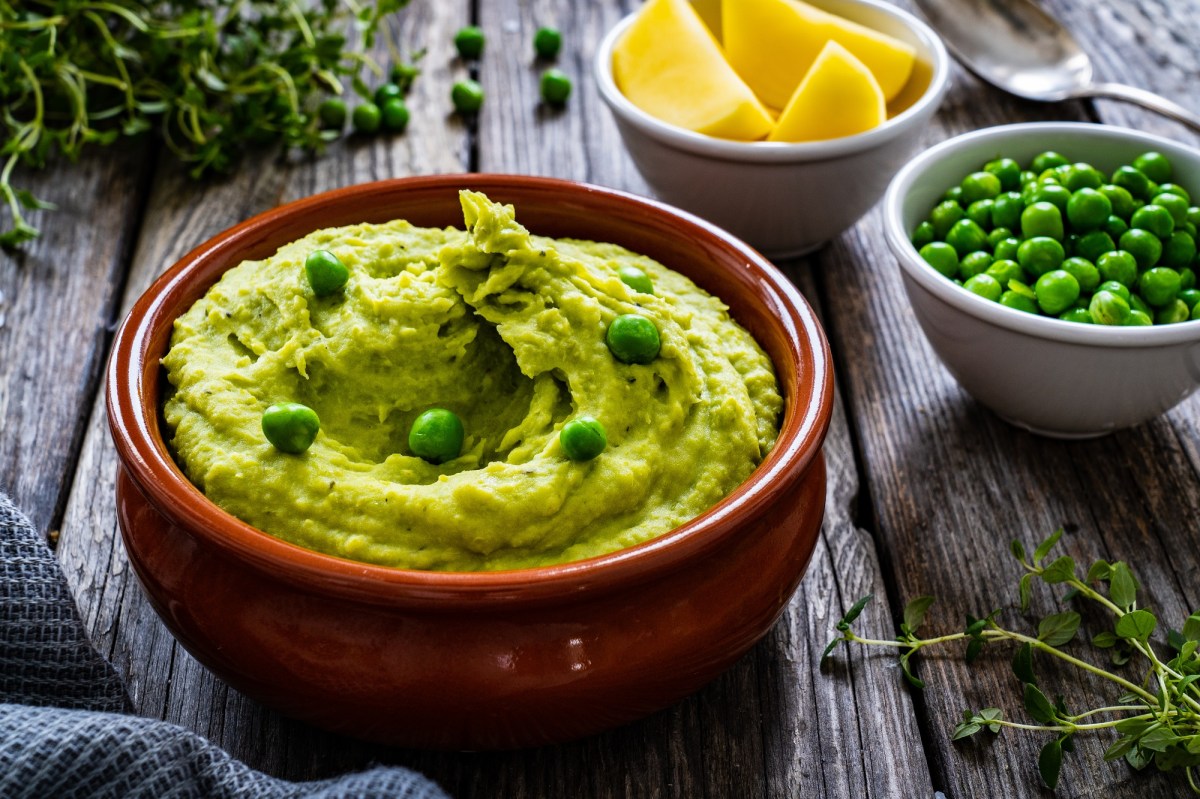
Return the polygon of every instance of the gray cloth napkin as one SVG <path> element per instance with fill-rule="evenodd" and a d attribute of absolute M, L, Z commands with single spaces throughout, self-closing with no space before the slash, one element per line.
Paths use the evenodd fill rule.
<path fill-rule="evenodd" d="M 131 706 L 117 673 L 90 645 L 59 564 L 26 519 L 4 494 L 0 494 L 0 798 L 9 799 L 39 798 L 184 799 L 445 799 L 446 795 L 432 781 L 407 769 L 380 767 L 330 780 L 302 783 L 279 780 L 253 770 L 194 733 L 168 723 L 127 715 Z"/>

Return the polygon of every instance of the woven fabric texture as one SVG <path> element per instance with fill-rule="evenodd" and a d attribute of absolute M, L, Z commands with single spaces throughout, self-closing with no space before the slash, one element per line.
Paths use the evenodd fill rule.
<path fill-rule="evenodd" d="M 445 794 L 431 780 L 404 768 L 380 767 L 334 779 L 302 783 L 279 780 L 253 770 L 198 735 L 172 724 L 123 714 L 131 708 L 124 687 L 112 668 L 90 645 L 59 564 L 25 517 L 0 493 L 0 798 L 9 799 L 274 799 L 445 799 Z"/>

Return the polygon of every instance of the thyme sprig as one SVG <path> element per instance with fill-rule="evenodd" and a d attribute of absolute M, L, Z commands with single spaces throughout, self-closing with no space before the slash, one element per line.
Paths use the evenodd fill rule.
<path fill-rule="evenodd" d="M 11 228 L 0 233 L 0 246 L 13 246 L 38 236 L 23 211 L 52 207 L 11 183 L 17 164 L 39 167 L 58 156 L 76 159 L 85 148 L 156 130 L 196 178 L 210 171 L 228 171 L 247 148 L 266 144 L 317 152 L 339 132 L 322 129 L 315 110 L 323 98 L 343 92 L 343 77 L 365 94 L 361 71 L 384 75 L 369 53 L 388 16 L 408 0 L 80 0 L 0 0 L 0 194 L 11 215 Z"/>
<path fill-rule="evenodd" d="M 1035 632 L 1025 634 L 999 623 L 1000 609 L 980 618 L 969 616 L 964 630 L 928 638 L 917 636 L 934 597 L 922 596 L 907 603 L 896 639 L 885 640 L 860 637 L 851 626 L 873 598 L 869 595 L 857 601 L 837 624 L 839 635 L 825 648 L 825 658 L 842 642 L 897 649 L 904 676 L 917 689 L 926 685 L 913 671 L 911 658 L 924 648 L 964 642 L 967 663 L 974 661 L 988 644 L 1011 643 L 1015 648 L 1011 668 L 1022 686 L 1022 704 L 1032 722 L 1008 720 L 1000 707 L 966 710 L 951 734 L 954 741 L 984 732 L 995 734 L 1007 728 L 1051 735 L 1039 752 L 1038 769 L 1045 784 L 1052 789 L 1058 784 L 1064 754 L 1073 752 L 1075 736 L 1082 734 L 1117 734 L 1103 757 L 1108 761 L 1123 758 L 1137 770 L 1153 764 L 1160 770 L 1177 772 L 1194 793 L 1200 794 L 1200 634 L 1200 610 L 1188 616 L 1180 630 L 1168 629 L 1164 642 L 1154 640 L 1160 625 L 1156 614 L 1138 605 L 1138 581 L 1126 562 L 1095 561 L 1081 580 L 1074 560 L 1065 554 L 1043 565 L 1063 533 L 1060 529 L 1039 545 L 1030 557 L 1020 541 L 1013 541 L 1010 549 L 1025 571 L 1017 587 L 1021 612 L 1028 612 L 1035 581 L 1068 588 L 1064 601 L 1086 601 L 1099 607 L 1112 624 L 1091 637 L 1091 645 L 1108 653 L 1111 666 L 1123 667 L 1135 660 L 1136 681 L 1070 654 L 1061 648 L 1076 639 L 1083 617 L 1072 609 L 1041 617 Z M 1034 667 L 1036 653 L 1054 658 L 1110 683 L 1116 698 L 1076 714 L 1067 709 L 1061 694 L 1052 702 L 1040 686 Z"/>

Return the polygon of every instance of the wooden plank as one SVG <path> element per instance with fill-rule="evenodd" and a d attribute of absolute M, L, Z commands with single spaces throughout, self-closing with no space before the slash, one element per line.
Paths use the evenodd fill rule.
<path fill-rule="evenodd" d="M 143 715 L 167 719 L 205 735 L 255 767 L 297 778 L 341 772 L 371 761 L 371 751 L 356 743 L 319 733 L 269 712 L 236 693 L 203 669 L 175 642 L 147 604 L 130 570 L 116 527 L 113 485 L 116 462 L 100 398 L 95 399 L 64 519 L 59 555 L 94 640 L 127 681 L 136 710 Z M 194 185 L 176 165 L 164 161 L 157 170 L 121 308 L 123 313 L 156 275 L 193 247 L 228 226 L 279 203 L 343 185 L 410 174 L 464 171 L 470 147 L 464 125 L 449 113 L 448 85 L 464 71 L 452 58 L 451 36 L 470 16 L 465 3 L 415 3 L 398 15 L 398 39 L 406 49 L 429 48 L 409 101 L 412 117 L 407 135 L 364 139 L 352 136 L 333 145 L 323 159 L 294 159 L 288 162 L 246 163 L 230 178 Z"/>
<path fill-rule="evenodd" d="M 1033 436 L 1006 425 L 964 393 L 927 346 L 906 303 L 894 259 L 883 244 L 875 211 L 846 236 L 818 256 L 817 274 L 830 317 L 829 332 L 834 340 L 877 521 L 876 537 L 897 596 L 908 598 L 931 592 L 942 599 L 929 616 L 935 629 L 957 630 L 965 613 L 980 615 L 1002 606 L 1007 623 L 1020 624 L 1014 605 L 1019 568 L 1006 549 L 1010 537 L 1034 543 L 1062 524 L 1068 526 L 1063 549 L 1084 564 L 1096 558 L 1127 559 L 1151 589 L 1149 603 L 1177 622 L 1199 604 L 1194 516 L 1198 503 L 1196 421 L 1200 405 L 1195 397 L 1162 419 L 1097 441 L 1059 442 Z M 985 740 L 951 745 L 948 735 L 964 707 L 1000 706 L 1009 717 L 1025 717 L 1006 651 L 989 654 L 968 670 L 958 652 L 928 657 L 920 667 L 930 686 L 919 705 L 934 768 L 934 785 L 951 796 L 1041 796 L 1035 757 L 1045 737 L 1005 733 L 995 745 Z M 1153 88 L 1163 79 L 1156 71 L 1174 55 L 1154 47 L 1162 37 L 1145 37 L 1146 30 L 1171 30 L 1170 40 L 1193 41 L 1198 30 L 1197 3 L 1050 4 L 1065 18 L 1098 21 L 1079 35 L 1110 68 L 1125 63 L 1130 72 L 1106 74 Z M 999 94 L 960 72 L 927 143 L 985 125 L 1034 118 L 1078 118 L 1086 107 L 1025 103 Z M 1110 737 L 1086 739 L 1066 762 L 1057 796 L 1179 796 L 1187 789 L 1159 774 L 1136 775 L 1124 765 L 1101 762 Z M 1066 694 L 1069 705 L 1077 709 L 1086 696 L 1116 696 L 1096 682 L 1080 682 L 1074 673 L 1046 668 L 1045 688 Z M 1170 125 L 1114 104 L 1104 104 L 1101 113 L 1146 129 Z M 1193 71 L 1186 96 L 1176 98 L 1200 108 Z M 1038 597 L 1043 614 L 1055 607 L 1047 591 Z M 1128 30 L 1111 27 L 1116 17 L 1128 21 Z"/>
<path fill-rule="evenodd" d="M 147 145 L 134 143 L 89 152 L 77 163 L 62 159 L 43 172 L 19 166 L 13 179 L 42 199 L 55 203 L 59 210 L 30 214 L 30 221 L 42 230 L 42 237 L 15 250 L 0 250 L 0 486 L 43 532 L 57 522 L 66 499 L 66 487 L 82 438 L 87 412 L 100 377 L 109 337 L 108 324 L 119 292 L 146 190 L 145 181 L 149 165 L 141 154 Z"/>

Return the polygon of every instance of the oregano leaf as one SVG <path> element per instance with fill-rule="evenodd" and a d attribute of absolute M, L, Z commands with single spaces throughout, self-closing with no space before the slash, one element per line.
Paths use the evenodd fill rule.
<path fill-rule="evenodd" d="M 1060 775 L 1062 759 L 1062 743 L 1056 738 L 1044 746 L 1039 754 L 1038 763 L 1039 772 L 1045 784 L 1052 790 L 1056 788 Z"/>
<path fill-rule="evenodd" d="M 1168 727 L 1160 726 L 1142 735 L 1138 740 L 1138 744 L 1141 748 L 1150 750 L 1156 752 L 1163 752 L 1172 745 L 1180 740 L 1180 736 Z"/>
<path fill-rule="evenodd" d="M 1026 641 L 1017 651 L 1012 663 L 1012 669 L 1017 678 L 1023 683 L 1032 684 L 1036 684 L 1037 682 L 1033 669 L 1033 652 L 1032 645 Z"/>
<path fill-rule="evenodd" d="M 979 656 L 986 642 L 984 638 L 973 638 L 968 644 L 966 649 L 965 660 L 968 664 L 973 663 Z"/>
<path fill-rule="evenodd" d="M 1103 560 L 1096 560 L 1090 567 L 1085 580 L 1088 584 L 1110 580 L 1112 573 L 1112 565 Z"/>
<path fill-rule="evenodd" d="M 868 594 L 855 602 L 846 612 L 841 620 L 848 625 L 858 618 L 866 606 L 873 598 L 873 594 Z"/>
<path fill-rule="evenodd" d="M 904 622 L 908 627 L 910 632 L 914 632 L 922 626 L 924 622 L 926 613 L 930 606 L 936 601 L 935 597 L 926 595 L 918 597 L 907 604 L 903 612 Z"/>
<path fill-rule="evenodd" d="M 1024 706 L 1027 712 L 1036 720 L 1043 723 L 1052 723 L 1055 719 L 1055 709 L 1038 687 L 1027 682 L 1024 686 Z"/>
<path fill-rule="evenodd" d="M 1063 533 L 1063 529 L 1059 528 L 1038 546 L 1034 552 L 1033 561 L 1033 566 L 1039 566 L 1041 561 L 1051 550 L 1061 537 Z"/>
<path fill-rule="evenodd" d="M 1023 564 L 1026 563 L 1026 552 L 1024 546 L 1021 541 L 1017 539 L 1013 539 L 1010 543 L 1010 550 L 1014 557 Z"/>
<path fill-rule="evenodd" d="M 829 657 L 835 649 L 844 639 L 840 637 L 838 637 L 829 642 L 829 643 L 825 648 L 821 656 L 820 660 L 823 661 Z"/>
<path fill-rule="evenodd" d="M 1109 588 L 1109 596 L 1113 603 L 1123 609 L 1130 609 L 1136 601 L 1137 581 L 1127 565 L 1122 561 L 1112 564 Z"/>
<path fill-rule="evenodd" d="M 1191 614 L 1185 621 L 1182 631 L 1183 636 L 1190 641 L 1200 641 L 1200 610 Z"/>
<path fill-rule="evenodd" d="M 1091 643 L 1098 648 L 1110 648 L 1116 645 L 1119 640 L 1113 632 L 1107 631 L 1103 631 L 1093 636 Z"/>
<path fill-rule="evenodd" d="M 1128 764 L 1133 768 L 1139 771 L 1145 768 L 1152 761 L 1153 753 L 1136 746 L 1124 755 Z"/>
<path fill-rule="evenodd" d="M 1104 760 L 1109 761 L 1114 760 L 1123 756 L 1130 750 L 1134 742 L 1134 738 L 1127 736 L 1121 736 L 1104 753 Z"/>
<path fill-rule="evenodd" d="M 965 722 L 957 725 L 951 739 L 952 741 L 961 739 L 972 736 L 980 731 L 982 728 L 980 724 L 973 722 Z"/>
<path fill-rule="evenodd" d="M 1045 568 L 1041 575 L 1043 581 L 1049 584 L 1055 584 L 1065 582 L 1074 578 L 1075 561 L 1069 556 L 1064 555 L 1058 558 Z"/>
<path fill-rule="evenodd" d="M 1023 613 L 1028 611 L 1032 596 L 1032 580 L 1034 575 L 1031 573 L 1026 573 L 1021 578 L 1019 584 L 1019 590 L 1020 608 Z"/>
<path fill-rule="evenodd" d="M 1153 614 L 1144 610 L 1134 610 L 1121 617 L 1116 623 L 1115 631 L 1118 637 L 1146 642 L 1156 629 L 1157 621 Z"/>
<path fill-rule="evenodd" d="M 926 683 L 914 675 L 909 664 L 909 659 L 913 653 L 911 649 L 910 651 L 900 657 L 900 662 L 903 674 L 907 681 L 916 688 L 922 689 L 926 687 Z"/>
<path fill-rule="evenodd" d="M 1039 624 L 1038 631 L 1038 639 L 1052 646 L 1060 646 L 1067 643 L 1073 639 L 1080 625 L 1081 617 L 1076 611 L 1066 611 L 1045 617 Z"/>

